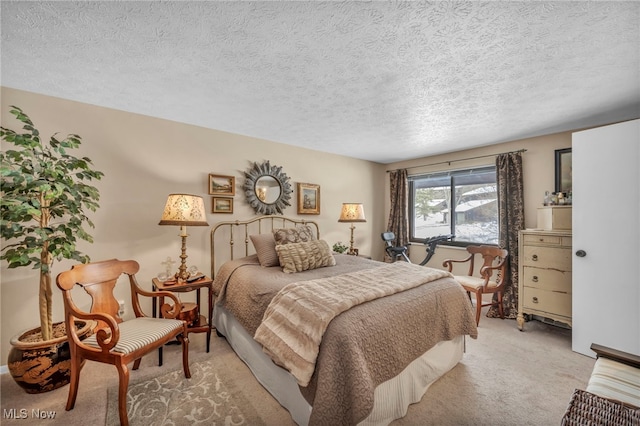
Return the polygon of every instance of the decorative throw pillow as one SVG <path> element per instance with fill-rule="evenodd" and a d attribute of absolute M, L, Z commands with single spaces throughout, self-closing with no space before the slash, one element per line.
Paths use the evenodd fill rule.
<path fill-rule="evenodd" d="M 250 235 L 250 238 L 254 246 L 259 261 L 262 267 L 278 266 L 279 262 L 278 255 L 276 251 L 276 245 L 273 233 L 269 233 L 267 234 L 262 234 Z"/>
<path fill-rule="evenodd" d="M 275 239 L 276 245 L 288 244 L 293 243 L 306 242 L 316 240 L 316 237 L 310 225 L 300 225 L 295 228 L 290 228 L 274 229 L 273 234 Z"/>
<path fill-rule="evenodd" d="M 300 272 L 329 266 L 333 266 L 337 263 L 327 242 L 323 240 L 312 240 L 314 241 L 277 245 L 275 247 L 280 263 L 283 268 L 283 272 L 288 273 Z"/>

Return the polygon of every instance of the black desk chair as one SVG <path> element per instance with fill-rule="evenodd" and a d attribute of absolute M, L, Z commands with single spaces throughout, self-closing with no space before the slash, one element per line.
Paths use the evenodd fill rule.
<path fill-rule="evenodd" d="M 392 242 L 395 240 L 395 234 L 392 232 L 386 232 L 381 234 L 381 239 L 386 243 L 385 251 L 391 258 L 395 262 L 398 258 L 402 257 L 406 261 L 410 263 L 411 262 L 406 253 L 408 247 L 404 246 L 394 246 Z"/>

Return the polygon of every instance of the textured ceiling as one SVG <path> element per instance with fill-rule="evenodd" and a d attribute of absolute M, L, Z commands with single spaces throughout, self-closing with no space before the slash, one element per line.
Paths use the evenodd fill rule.
<path fill-rule="evenodd" d="M 640 2 L 567 2 L 563 1 L 507 2 L 280 2 L 13 2 L 1 1 L 1 81 L 4 86 L 384 163 L 640 117 Z"/>

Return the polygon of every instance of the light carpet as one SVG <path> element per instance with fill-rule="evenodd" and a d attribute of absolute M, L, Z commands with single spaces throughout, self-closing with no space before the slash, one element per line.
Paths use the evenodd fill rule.
<path fill-rule="evenodd" d="M 518 331 L 515 321 L 483 317 L 480 322 L 478 340 L 466 339 L 466 351 L 460 364 L 430 387 L 422 401 L 410 406 L 406 416 L 393 422 L 391 426 L 456 425 L 526 426 L 559 425 L 574 389 L 585 389 L 595 360 L 571 351 L 571 331 L 534 321 L 526 323 L 524 332 Z M 85 426 L 89 424 L 105 424 L 107 413 L 107 390 L 117 386 L 117 374 L 114 367 L 88 361 L 81 375 L 78 397 L 74 410 L 64 411 L 69 388 L 66 386 L 44 394 L 30 395 L 21 390 L 6 373 L 0 376 L 0 408 L 9 415 L 12 409 L 28 412 L 28 420 L 3 415 L 0 422 L 4 426 L 35 423 L 33 412 L 37 410 L 53 411 L 56 419 L 45 423 L 69 426 Z M 224 338 L 212 335 L 211 353 L 204 352 L 206 334 L 190 333 L 190 363 L 194 376 L 198 364 L 210 362 L 226 375 L 220 380 L 230 389 L 241 389 L 242 393 L 269 426 L 293 425 L 290 415 L 255 379 L 248 368 L 234 353 Z M 181 367 L 180 346 L 167 346 L 164 351 L 164 366 L 158 366 L 156 353 L 143 357 L 140 369 L 131 372 L 131 384 L 137 384 L 177 371 L 176 382 L 185 381 Z M 106 424 L 119 425 L 117 420 Z M 192 424 L 187 421 L 174 424 Z"/>
<path fill-rule="evenodd" d="M 130 383 L 127 395 L 127 407 L 130 426 L 197 424 L 218 425 L 267 425 L 250 402 L 250 395 L 245 395 L 242 389 L 237 386 L 235 381 L 222 366 L 210 360 L 191 364 L 190 368 L 192 376 L 189 380 L 185 377 L 182 369 L 136 383 Z M 108 389 L 108 399 L 106 425 L 118 424 L 119 419 L 118 406 L 118 386 L 113 386 Z"/>

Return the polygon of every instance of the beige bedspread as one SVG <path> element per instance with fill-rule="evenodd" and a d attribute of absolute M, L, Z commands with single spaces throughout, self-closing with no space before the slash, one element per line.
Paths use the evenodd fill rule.
<path fill-rule="evenodd" d="M 309 424 L 353 425 L 364 419 L 372 410 L 374 390 L 377 385 L 396 376 L 411 362 L 441 341 L 450 340 L 459 335 L 477 336 L 474 314 L 466 294 L 453 278 L 443 278 L 387 297 L 380 298 L 352 307 L 334 318 L 326 329 L 317 359 L 315 371 L 308 386 L 300 388 L 303 395 L 313 407 Z M 296 274 L 284 274 L 278 267 L 262 268 L 254 257 L 231 261 L 222 266 L 214 281 L 214 290 L 218 295 L 216 303 L 221 304 L 234 315 L 250 334 L 254 334 L 270 301 L 279 290 L 291 282 L 314 279 L 365 269 L 384 267 L 386 264 L 349 256 L 336 256 L 337 265 Z M 412 264 L 412 268 L 429 269 Z"/>
<path fill-rule="evenodd" d="M 452 275 L 446 271 L 429 268 L 417 268 L 413 265 L 403 262 L 397 262 L 375 269 L 369 269 L 331 277 L 291 283 L 278 292 L 269 305 L 255 334 L 254 339 L 263 346 L 264 350 L 274 362 L 290 371 L 300 386 L 307 386 L 314 371 L 321 341 L 328 324 L 339 314 L 359 304 L 407 290 L 426 283 Z"/>

